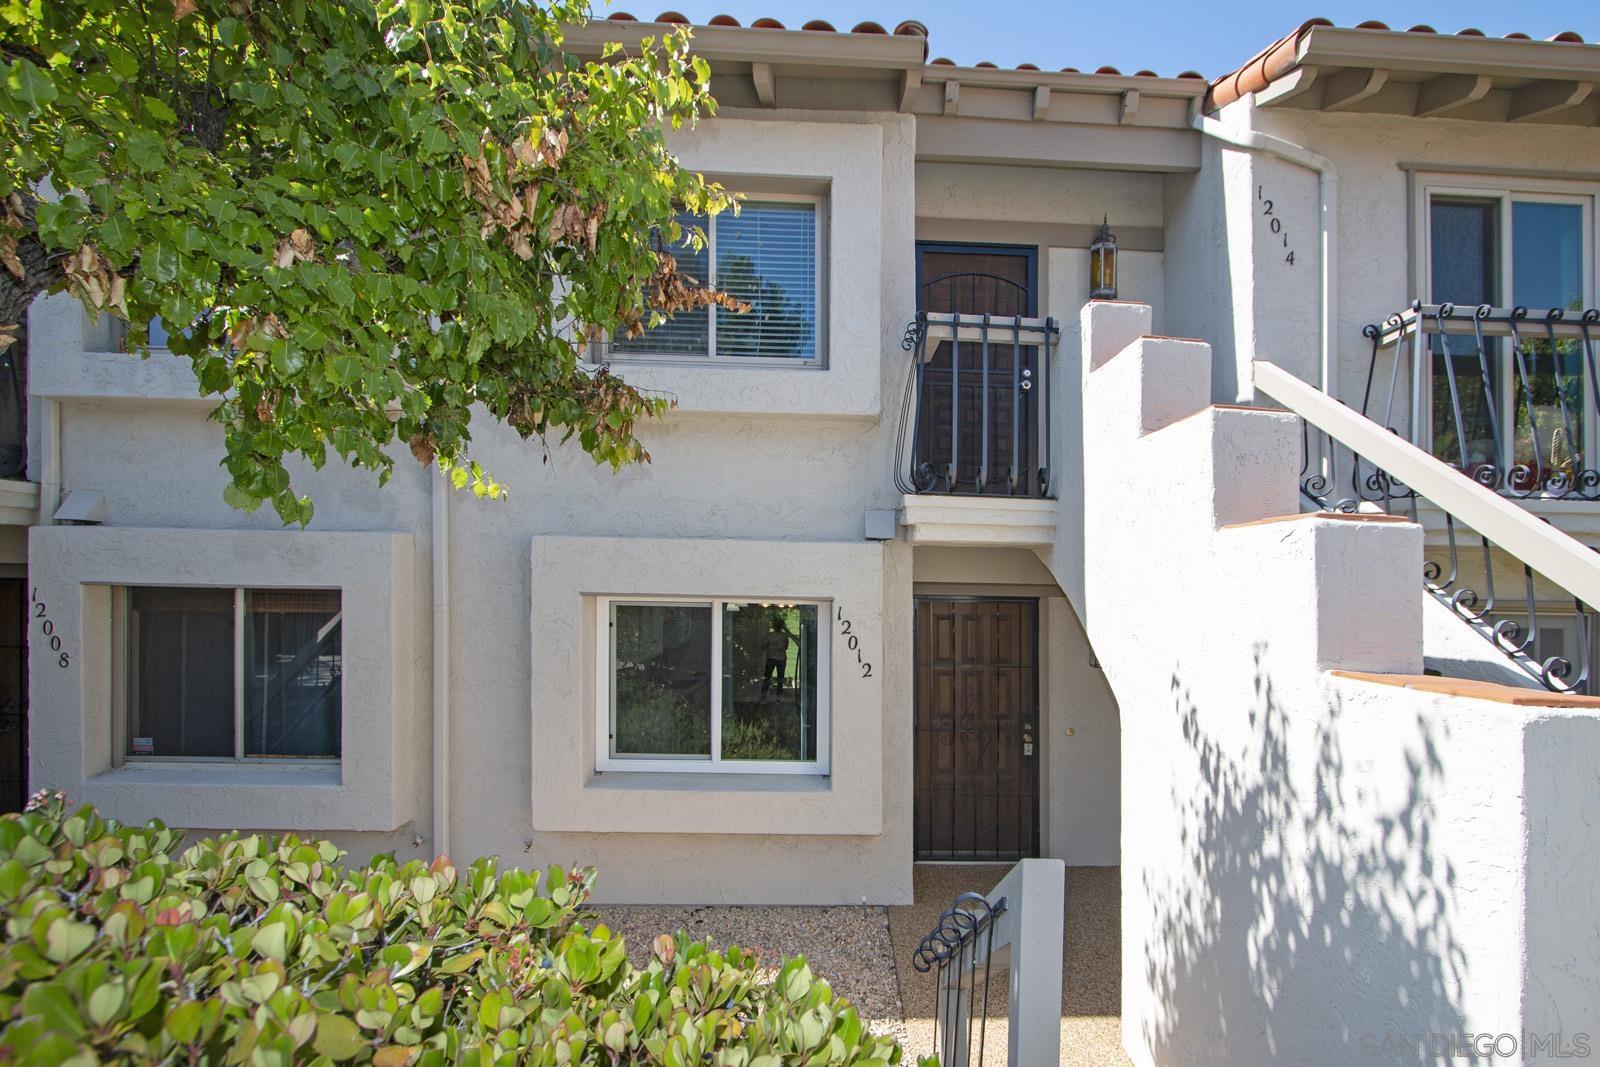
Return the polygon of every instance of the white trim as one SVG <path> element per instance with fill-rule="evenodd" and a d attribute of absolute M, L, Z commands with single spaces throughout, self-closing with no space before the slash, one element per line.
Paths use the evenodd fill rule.
<path fill-rule="evenodd" d="M 814 354 L 811 358 L 718 355 L 716 345 L 716 307 L 707 308 L 707 352 L 703 354 L 637 351 L 620 351 L 607 344 L 606 361 L 644 364 L 782 367 L 804 370 L 827 369 L 828 312 L 827 283 L 829 274 L 828 245 L 829 214 L 826 195 L 818 193 L 793 193 L 760 191 L 751 195 L 746 202 L 753 205 L 765 203 L 808 203 L 814 206 L 814 283 L 815 303 L 812 322 Z M 718 220 L 722 215 L 710 216 L 705 223 L 708 284 L 716 285 Z"/>
<path fill-rule="evenodd" d="M 811 598 L 631 596 L 597 597 L 595 755 L 597 772 L 608 772 L 830 775 L 830 723 L 832 600 Z M 775 604 L 785 606 L 809 605 L 817 608 L 816 651 L 817 754 L 815 760 L 758 761 L 722 759 L 721 748 L 723 685 L 723 618 L 727 604 Z M 670 758 L 646 755 L 618 756 L 613 749 L 616 696 L 614 681 L 616 646 L 615 610 L 620 605 L 671 605 L 709 608 L 712 621 L 710 640 L 710 755 L 703 758 Z"/>
<path fill-rule="evenodd" d="M 1416 171 L 1411 209 L 1418 224 L 1413 228 L 1412 262 L 1418 266 L 1411 282 L 1413 299 L 1438 304 L 1450 296 L 1433 293 L 1432 206 L 1435 197 L 1497 202 L 1497 256 L 1495 290 L 1489 302 L 1496 307 L 1510 307 L 1514 268 L 1514 204 L 1519 203 L 1576 204 L 1583 212 L 1580 261 L 1583 306 L 1595 307 L 1600 264 L 1595 257 L 1600 246 L 1600 211 L 1595 210 L 1600 184 L 1592 180 Z M 1410 440 L 1426 451 L 1433 452 L 1432 355 L 1426 348 L 1415 347 L 1413 422 Z M 1502 440 L 1497 443 L 1510 463 L 1515 463 L 1516 393 L 1512 361 L 1503 350 L 1495 355 L 1495 384 L 1498 391 L 1496 416 Z M 1583 418 L 1583 455 L 1593 455 L 1600 444 L 1600 419 Z M 1582 388 L 1582 413 L 1587 415 L 1589 397 L 1600 397 L 1600 382 L 1586 382 Z M 1529 322 L 1529 334 L 1536 334 L 1537 323 Z M 1589 378 L 1587 365 L 1580 368 L 1582 378 Z"/>

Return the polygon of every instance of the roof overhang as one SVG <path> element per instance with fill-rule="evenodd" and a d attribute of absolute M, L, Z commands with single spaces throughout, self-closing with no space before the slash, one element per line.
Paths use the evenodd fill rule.
<path fill-rule="evenodd" d="M 1588 126 L 1600 125 L 1600 46 L 1565 40 L 1542 41 L 1308 24 L 1264 50 L 1239 70 L 1214 82 L 1206 100 L 1211 112 L 1252 93 L 1259 107 Z"/>
<path fill-rule="evenodd" d="M 917 158 L 931 160 L 1191 172 L 1199 167 L 1199 144 L 1190 122 L 1208 88 L 1204 79 L 956 66 L 945 62 L 927 63 L 924 37 L 714 26 L 691 26 L 691 50 L 711 65 L 713 94 L 723 110 L 746 108 L 899 112 L 917 115 Z M 598 56 L 608 41 L 635 49 L 643 39 L 681 28 L 677 25 L 607 20 L 568 30 L 567 45 L 579 55 Z"/>

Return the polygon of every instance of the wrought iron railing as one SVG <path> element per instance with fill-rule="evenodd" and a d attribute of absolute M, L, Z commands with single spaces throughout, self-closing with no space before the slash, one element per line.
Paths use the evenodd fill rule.
<path fill-rule="evenodd" d="M 1061 1009 L 1065 898 L 1064 863 L 1057 859 L 1023 859 L 988 893 L 960 893 L 912 955 L 912 967 L 920 973 L 936 973 L 934 1048 L 943 1067 L 983 1067 L 988 1035 L 991 967 L 1005 984 L 1005 1062 L 1015 1065 L 1060 1063 L 1059 1022 Z"/>
<path fill-rule="evenodd" d="M 1600 440 L 1600 379 L 1596 375 L 1596 348 L 1600 338 L 1600 309 L 1581 310 L 1477 307 L 1414 303 L 1410 308 L 1362 331 L 1372 344 L 1361 412 L 1397 432 L 1403 429 L 1412 442 L 1483 485 L 1510 497 L 1600 499 L 1600 472 L 1595 461 Z"/>
<path fill-rule="evenodd" d="M 1060 333 L 1053 319 L 1032 316 L 919 311 L 907 329 L 901 346 L 914 355 L 907 379 L 896 453 L 895 483 L 903 493 L 1051 497 L 1050 363 Z"/>
<path fill-rule="evenodd" d="M 1269 364 L 1256 364 L 1257 386 L 1302 416 L 1303 454 L 1300 493 L 1314 508 L 1349 513 L 1366 511 L 1404 514 L 1442 534 L 1442 544 L 1435 541 L 1422 571 L 1423 587 L 1535 682 L 1557 692 L 1587 692 L 1591 687 L 1596 614 L 1585 598 L 1570 591 L 1576 583 L 1548 576 L 1540 561 L 1554 561 L 1569 576 L 1574 558 L 1591 569 L 1600 567 L 1600 560 L 1569 537 L 1522 513 L 1516 505 L 1486 498 L 1493 508 L 1458 506 L 1463 499 L 1472 503 L 1472 493 L 1460 493 L 1462 479 L 1505 497 L 1526 497 L 1517 467 L 1463 466 L 1436 455 L 1431 459 L 1399 444 L 1405 437 L 1393 423 L 1364 416 L 1365 431 L 1339 434 L 1314 423 L 1310 394 L 1296 403 L 1292 395 L 1305 390 L 1351 419 L 1356 414 Z M 1563 598 L 1572 604 L 1573 646 L 1553 654 L 1546 631 L 1554 625 L 1550 606 Z M 1373 458 L 1379 451 L 1429 472 L 1440 492 L 1430 497 L 1392 472 L 1392 460 Z M 1368 327 L 1375 354 L 1399 338 L 1431 335 L 1396 317 L 1385 327 Z M 1519 540 L 1519 552 L 1502 546 L 1464 517 L 1467 510 L 1490 519 L 1520 519 L 1522 524 L 1496 522 Z M 1529 523 L 1555 546 L 1537 544 L 1524 537 Z M 1436 311 L 1433 321 L 1451 323 L 1451 313 Z M 1393 374 L 1388 391 L 1392 397 L 1403 377 Z M 1508 581 L 1520 586 L 1513 597 L 1504 596 Z M 1394 417 L 1394 407 L 1385 399 L 1384 420 Z M 1372 402 L 1371 374 L 1363 408 Z M 1449 494 L 1450 503 L 1435 497 Z"/>
<path fill-rule="evenodd" d="M 911 960 L 915 971 L 936 974 L 936 993 L 934 1042 L 943 1064 L 984 1063 L 989 1007 L 989 984 L 995 920 L 1008 909 L 1004 896 L 992 901 L 976 891 L 961 893 L 941 915 L 935 928 L 921 940 Z M 976 1044 L 976 1060 L 971 1060 L 972 1045 Z"/>

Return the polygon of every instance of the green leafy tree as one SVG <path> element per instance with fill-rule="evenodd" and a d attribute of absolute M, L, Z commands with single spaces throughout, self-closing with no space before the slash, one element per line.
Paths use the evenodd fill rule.
<path fill-rule="evenodd" d="M 601 333 L 631 335 L 673 310 L 736 302 L 682 278 L 656 235 L 682 239 L 674 208 L 716 213 L 730 202 L 726 192 L 676 164 L 663 133 L 713 111 L 708 70 L 680 33 L 584 61 L 563 48 L 562 29 L 588 17 L 580 0 L 0 0 L 0 349 L 38 294 L 66 290 L 92 311 L 126 320 L 128 351 L 147 356 L 149 322 L 166 323 L 173 352 L 189 359 L 226 432 L 227 501 L 247 510 L 269 500 L 285 522 L 309 522 L 313 503 L 293 488 L 286 462 L 299 455 L 320 469 L 332 454 L 387 481 L 401 445 L 483 496 L 503 490 L 468 454 L 474 407 L 525 436 L 560 435 L 614 468 L 649 459 L 634 429 L 669 405 L 582 361 Z"/>

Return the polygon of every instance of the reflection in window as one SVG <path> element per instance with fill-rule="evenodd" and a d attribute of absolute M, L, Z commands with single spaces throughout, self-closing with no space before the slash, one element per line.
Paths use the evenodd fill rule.
<path fill-rule="evenodd" d="M 815 758 L 817 750 L 817 605 L 769 605 L 728 603 L 723 607 L 723 681 L 722 757 L 729 760 L 776 760 L 807 761 Z"/>
<path fill-rule="evenodd" d="M 819 624 L 824 610 L 816 604 L 715 600 L 690 603 L 610 603 L 609 612 L 611 646 L 610 757 L 621 759 L 687 760 L 690 768 L 721 769 L 725 763 L 758 770 L 760 765 L 802 765 L 799 770 L 825 769 L 825 649 L 819 645 Z"/>
<path fill-rule="evenodd" d="M 819 304 L 818 208 L 812 201 L 743 201 L 737 215 L 731 210 L 713 217 L 682 213 L 677 218 L 684 236 L 665 249 L 677 258 L 680 273 L 725 290 L 750 308 L 742 313 L 718 307 L 713 318 L 705 309 L 679 313 L 635 339 L 613 338 L 610 351 L 617 356 L 665 356 L 814 361 L 819 357 L 817 324 Z M 708 244 L 697 252 L 688 238 L 696 227 L 706 235 Z"/>
<path fill-rule="evenodd" d="M 1497 392 L 1498 349 L 1492 348 L 1481 361 L 1473 337 L 1435 337 L 1433 341 L 1433 454 L 1471 474 L 1484 464 L 1499 467 L 1495 422 L 1490 407 Z M 1431 290 L 1435 302 L 1449 302 L 1466 307 L 1495 302 L 1499 274 L 1498 199 L 1433 199 L 1431 206 L 1432 254 Z M 1452 372 L 1461 408 L 1462 426 L 1459 434 L 1449 388 Z"/>
<path fill-rule="evenodd" d="M 1472 334 L 1431 338 L 1433 451 L 1440 458 L 1472 474 L 1491 464 L 1512 490 L 1526 492 L 1568 484 L 1585 467 L 1588 391 L 1580 343 L 1562 339 L 1553 347 L 1542 335 L 1542 313 L 1548 309 L 1580 311 L 1589 288 L 1583 260 L 1585 205 L 1574 200 L 1497 194 L 1480 196 L 1434 195 L 1429 199 L 1430 302 L 1463 306 L 1527 307 L 1532 312 L 1522 326 L 1519 350 L 1506 338 L 1486 337 L 1481 354 Z"/>
<path fill-rule="evenodd" d="M 129 754 L 136 756 L 231 757 L 235 754 L 233 670 L 234 635 L 234 592 L 230 589 L 183 589 L 133 588 L 128 597 L 129 688 L 128 693 Z"/>
<path fill-rule="evenodd" d="M 1560 340 L 1553 350 L 1548 340 L 1538 336 L 1538 324 L 1529 322 L 1523 348 L 1527 382 L 1514 425 L 1516 463 L 1528 466 L 1534 473 L 1527 488 L 1533 488 L 1558 475 L 1570 482 L 1583 467 L 1585 396 L 1582 355 L 1578 339 Z M 1579 204 L 1517 201 L 1512 204 L 1512 304 L 1535 309 L 1581 310 L 1583 289 L 1582 248 L 1582 208 Z"/>
<path fill-rule="evenodd" d="M 615 614 L 615 692 L 614 753 L 620 756 L 681 756 L 710 758 L 711 752 L 711 607 L 657 604 L 616 605 Z"/>

